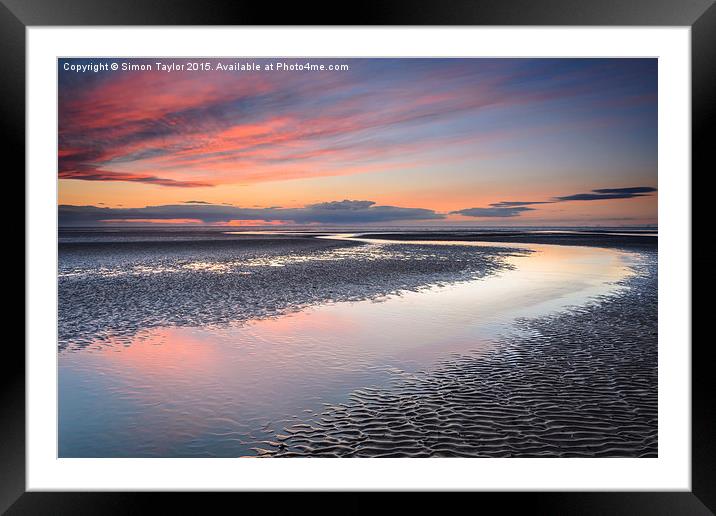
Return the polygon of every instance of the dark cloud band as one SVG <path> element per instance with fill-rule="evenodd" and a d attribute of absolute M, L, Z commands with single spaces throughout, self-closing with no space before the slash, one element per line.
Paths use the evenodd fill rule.
<path fill-rule="evenodd" d="M 596 200 L 619 199 L 626 199 L 644 196 L 656 191 L 656 188 L 650 187 L 630 187 L 626 188 L 596 189 L 588 193 L 583 193 L 565 196 L 555 197 L 555 202 L 574 201 L 589 201 Z"/>
<path fill-rule="evenodd" d="M 371 201 L 342 200 L 311 205 L 301 208 L 245 208 L 223 205 L 194 203 L 177 205 L 150 206 L 142 208 L 103 208 L 95 206 L 79 206 L 63 205 L 59 206 L 59 225 L 67 226 L 96 225 L 111 221 L 152 220 L 174 220 L 185 219 L 198 220 L 208 224 L 217 223 L 224 223 L 234 220 L 255 220 L 271 222 L 277 221 L 301 224 L 308 223 L 338 224 L 359 223 L 375 223 L 399 221 L 444 219 L 445 215 L 426 209 L 389 206 L 377 206 Z"/>
<path fill-rule="evenodd" d="M 491 204 L 487 207 L 470 208 L 451 212 L 453 214 L 458 214 L 471 217 L 479 218 L 516 217 L 527 211 L 534 211 L 528 206 L 573 201 L 585 201 L 619 199 L 626 199 L 646 196 L 658 190 L 652 187 L 628 187 L 626 188 L 608 188 L 591 190 L 590 193 L 583 193 L 564 196 L 558 196 L 549 201 L 503 201 Z"/>

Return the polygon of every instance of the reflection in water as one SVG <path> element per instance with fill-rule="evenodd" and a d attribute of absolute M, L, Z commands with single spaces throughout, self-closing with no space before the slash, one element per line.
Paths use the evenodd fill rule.
<path fill-rule="evenodd" d="M 531 254 L 508 257 L 514 268 L 484 279 L 440 286 L 374 301 L 326 304 L 281 317 L 221 328 L 159 328 L 138 333 L 128 346 L 115 341 L 59 355 L 60 456 L 226 456 L 253 455 L 251 449 L 293 421 L 307 419 L 327 404 L 342 403 L 353 389 L 386 384 L 396 378 L 424 370 L 453 353 L 478 352 L 489 348 L 496 337 L 509 331 L 515 318 L 539 316 L 610 292 L 629 272 L 630 254 L 608 249 L 530 244 L 498 245 L 533 250 Z M 485 245 L 477 242 L 442 242 L 438 245 Z M 379 247 L 390 242 L 374 240 L 369 242 Z M 331 238 L 353 238 L 346 235 Z"/>

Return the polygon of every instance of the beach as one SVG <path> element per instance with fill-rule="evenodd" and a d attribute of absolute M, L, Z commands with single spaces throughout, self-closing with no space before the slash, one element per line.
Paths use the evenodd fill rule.
<path fill-rule="evenodd" d="M 59 250 L 59 332 L 60 457 L 306 456 L 635 457 L 657 456 L 657 236 L 643 231 L 350 231 L 230 231 L 221 228 L 61 230 Z"/>
<path fill-rule="evenodd" d="M 459 456 L 467 457 L 657 457 L 657 290 L 656 253 L 648 252 L 635 270 L 635 275 L 624 282 L 623 292 L 595 299 L 585 306 L 542 318 L 520 320 L 517 325 L 521 331 L 504 339 L 488 354 L 453 357 L 430 372 L 410 375 L 391 389 L 363 389 L 352 394 L 350 402 L 329 408 L 315 424 L 293 425 L 262 453 L 278 456 L 403 457 Z"/>

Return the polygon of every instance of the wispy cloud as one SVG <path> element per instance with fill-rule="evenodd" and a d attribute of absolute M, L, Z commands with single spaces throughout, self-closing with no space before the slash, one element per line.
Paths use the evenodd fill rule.
<path fill-rule="evenodd" d="M 524 206 L 546 204 L 550 204 L 555 201 L 500 201 L 502 202 L 492 203 L 490 206 L 498 208 L 502 208 L 519 207 Z"/>
<path fill-rule="evenodd" d="M 490 218 L 503 217 L 515 217 L 527 211 L 532 211 L 535 209 L 522 206 L 516 207 L 499 207 L 477 208 L 471 208 L 450 212 L 453 214 L 457 214 L 466 216 L 479 218 L 480 217 Z"/>
<path fill-rule="evenodd" d="M 639 82 L 619 81 L 626 94 L 615 91 L 614 80 L 634 74 L 621 65 L 603 60 L 455 60 L 351 59 L 351 72 L 322 74 L 210 72 L 178 75 L 155 72 L 99 73 L 88 80 L 60 71 L 59 134 L 59 175 L 60 179 L 139 182 L 169 187 L 197 187 L 235 183 L 354 174 L 441 163 L 440 156 L 457 147 L 469 148 L 473 157 L 495 141 L 510 140 L 518 129 L 490 122 L 495 112 L 532 111 L 550 102 L 584 99 L 583 107 L 618 101 L 617 112 L 638 105 L 647 86 Z M 595 115 L 587 112 L 584 124 L 590 124 Z M 541 127 L 545 122 L 537 117 L 531 123 Z"/>
<path fill-rule="evenodd" d="M 85 169 L 60 171 L 59 176 L 60 179 L 79 179 L 89 181 L 120 181 L 135 182 L 160 185 L 163 186 L 188 188 L 213 186 L 210 183 L 198 181 L 185 181 L 159 177 L 150 175 L 119 172 L 114 172 L 83 168 Z"/>

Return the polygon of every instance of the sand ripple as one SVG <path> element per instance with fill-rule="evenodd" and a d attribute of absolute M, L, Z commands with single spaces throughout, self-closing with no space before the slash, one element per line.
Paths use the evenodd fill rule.
<path fill-rule="evenodd" d="M 657 279 L 656 252 L 646 251 L 636 274 L 626 281 L 623 291 L 572 311 L 545 318 L 520 321 L 519 330 L 486 355 L 458 357 L 429 372 L 402 375 L 394 388 L 356 390 L 346 404 L 330 406 L 317 418 L 285 429 L 255 451 L 267 456 L 372 457 L 417 457 L 442 456 L 489 457 L 652 457 L 657 455 Z"/>

